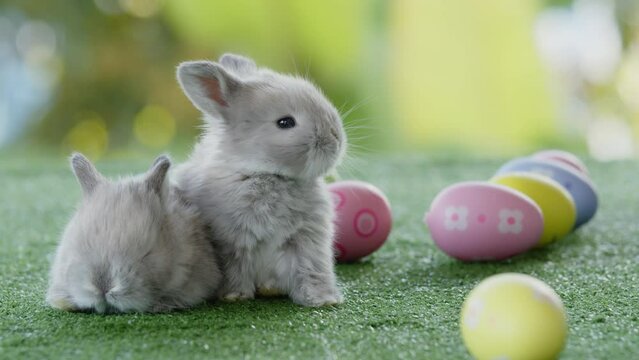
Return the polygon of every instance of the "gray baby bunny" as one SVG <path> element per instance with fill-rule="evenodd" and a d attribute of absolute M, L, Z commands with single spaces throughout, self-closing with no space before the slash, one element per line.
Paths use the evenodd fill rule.
<path fill-rule="evenodd" d="M 143 175 L 114 182 L 105 179 L 83 155 L 75 153 L 71 158 L 71 165 L 83 191 L 83 199 L 66 228 L 57 249 L 51 270 L 47 301 L 53 307 L 65 310 L 82 310 L 99 312 L 159 312 L 188 307 L 215 297 L 217 289 L 222 279 L 205 224 L 201 220 L 196 207 L 188 203 L 179 190 L 169 185 L 166 176 L 171 163 L 166 156 L 158 157 L 149 171 Z"/>
<path fill-rule="evenodd" d="M 334 274 L 333 236 L 333 206 L 323 178 L 341 159 L 346 147 L 346 137 L 339 114 L 318 88 L 305 79 L 280 74 L 257 66 L 250 58 L 225 53 L 218 62 L 198 61 L 182 63 L 177 70 L 177 78 L 186 95 L 205 116 L 206 122 L 205 132 L 188 160 L 177 172 L 177 181 L 190 201 L 196 204 L 213 230 L 213 240 L 220 254 L 221 265 L 225 279 L 220 294 L 229 301 L 253 298 L 257 294 L 287 294 L 296 303 L 307 306 L 320 306 L 340 303 L 343 299 Z"/>

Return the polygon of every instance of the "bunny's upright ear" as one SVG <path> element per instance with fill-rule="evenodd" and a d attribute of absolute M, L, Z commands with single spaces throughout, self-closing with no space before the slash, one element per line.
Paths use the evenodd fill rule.
<path fill-rule="evenodd" d="M 149 188 L 154 191 L 158 194 L 162 194 L 167 173 L 171 165 L 170 159 L 165 155 L 161 155 L 156 159 L 145 177 L 145 181 Z"/>
<path fill-rule="evenodd" d="M 88 159 L 83 155 L 79 153 L 73 153 L 70 159 L 72 169 L 85 195 L 91 194 L 94 190 L 96 186 L 104 180 L 102 176 Z"/>
<path fill-rule="evenodd" d="M 257 66 L 255 62 L 250 58 L 235 54 L 225 53 L 220 57 L 219 62 L 223 66 L 227 69 L 240 75 L 249 75 L 257 70 Z"/>
<path fill-rule="evenodd" d="M 243 85 L 242 81 L 226 70 L 219 64 L 207 61 L 189 61 L 179 65 L 177 71 L 177 78 L 184 92 L 195 106 L 201 111 L 217 118 L 224 117 L 226 111 L 229 106 L 229 102 L 241 89 Z"/>

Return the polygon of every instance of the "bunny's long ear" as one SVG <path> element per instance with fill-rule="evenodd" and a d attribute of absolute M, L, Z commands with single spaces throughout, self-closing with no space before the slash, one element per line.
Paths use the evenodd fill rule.
<path fill-rule="evenodd" d="M 105 180 L 103 177 L 86 157 L 79 153 L 73 153 L 70 159 L 72 169 L 85 195 L 88 195 L 92 193 L 98 184 Z"/>
<path fill-rule="evenodd" d="M 200 111 L 218 118 L 225 118 L 225 114 L 229 106 L 229 102 L 241 89 L 243 85 L 242 81 L 224 69 L 223 65 L 207 61 L 189 61 L 179 65 L 177 71 L 177 78 L 184 92 L 191 101 Z"/>
<path fill-rule="evenodd" d="M 219 58 L 219 63 L 227 69 L 240 75 L 249 75 L 257 70 L 257 66 L 255 62 L 250 58 L 235 54 L 225 53 Z"/>
<path fill-rule="evenodd" d="M 162 194 L 167 173 L 171 165 L 170 159 L 165 155 L 161 155 L 156 159 L 145 177 L 145 181 L 149 188 L 154 191 L 158 194 Z"/>

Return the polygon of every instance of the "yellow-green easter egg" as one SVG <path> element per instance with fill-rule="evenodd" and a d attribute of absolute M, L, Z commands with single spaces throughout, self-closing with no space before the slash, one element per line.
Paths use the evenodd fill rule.
<path fill-rule="evenodd" d="M 574 226 L 577 214 L 575 205 L 571 196 L 559 183 L 552 179 L 538 174 L 523 172 L 516 172 L 495 176 L 491 182 L 507 186 L 520 192 L 526 195 L 534 201 L 541 209 L 544 220 L 544 229 L 540 240 L 537 246 L 543 246 L 562 238 L 571 232 Z"/>
<path fill-rule="evenodd" d="M 487 359 L 536 360 L 556 359 L 564 347 L 567 331 L 566 316 L 561 300 L 554 290 L 542 281 L 528 275 L 512 273 L 505 273 L 492 276 L 484 280 L 470 292 L 463 305 L 461 316 L 461 331 L 464 342 L 471 355 L 479 360 Z"/>

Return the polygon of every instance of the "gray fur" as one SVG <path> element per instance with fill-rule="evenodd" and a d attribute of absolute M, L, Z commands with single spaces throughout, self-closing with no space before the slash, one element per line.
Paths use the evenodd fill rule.
<path fill-rule="evenodd" d="M 253 60 L 246 57 L 234 54 L 223 54 L 220 59 L 220 63 L 223 67 L 232 71 L 240 75 L 248 75 L 257 71 L 257 67 L 255 62 Z"/>
<path fill-rule="evenodd" d="M 182 63 L 178 69 L 178 80 L 192 102 L 200 111 L 211 114 L 217 117 L 224 116 L 229 103 L 240 89 L 240 80 L 234 75 L 230 73 L 222 67 L 207 61 L 193 61 Z"/>
<path fill-rule="evenodd" d="M 154 191 L 158 195 L 162 196 L 165 190 L 165 183 L 169 183 L 165 180 L 168 170 L 171 165 L 170 161 L 168 157 L 163 155 L 157 158 L 154 162 L 145 179 L 145 183 L 146 183 L 150 190 Z"/>
<path fill-rule="evenodd" d="M 322 177 L 340 162 L 346 147 L 346 138 L 339 113 L 316 87 L 305 79 L 279 74 L 267 69 L 257 68 L 251 59 L 227 54 L 221 57 L 220 63 L 204 62 L 185 62 L 178 67 L 177 75 L 185 93 L 207 119 L 206 130 L 190 158 L 178 171 L 177 182 L 190 200 L 197 205 L 213 231 L 213 240 L 219 252 L 225 278 L 221 293 L 222 299 L 233 300 L 253 298 L 256 293 L 287 293 L 296 303 L 308 306 L 319 306 L 341 303 L 342 296 L 336 282 L 332 244 L 334 235 L 332 202 Z M 275 121 L 286 116 L 293 116 L 298 124 L 293 129 L 279 129 Z M 208 96 L 204 88 L 215 83 L 220 84 L 217 96 Z"/>
<path fill-rule="evenodd" d="M 66 310 L 92 310 L 100 313 L 109 312 L 156 312 L 188 307 L 214 297 L 222 278 L 206 228 L 195 206 L 189 205 L 178 189 L 169 185 L 166 175 L 171 163 L 166 156 L 159 157 L 149 171 L 143 175 L 114 182 L 104 179 L 84 156 L 75 153 L 70 161 L 81 184 L 87 183 L 84 174 L 93 174 L 92 178 L 100 179 L 90 192 L 86 192 L 76 212 L 67 226 L 56 252 L 51 270 L 47 301 L 53 307 Z"/>
<path fill-rule="evenodd" d="M 71 166 L 74 173 L 82 189 L 85 194 L 90 194 L 95 188 L 98 184 L 104 180 L 100 174 L 95 168 L 91 162 L 79 153 L 74 153 L 71 157 Z"/>

